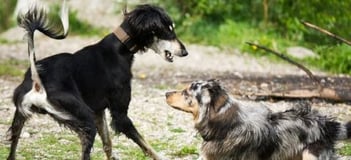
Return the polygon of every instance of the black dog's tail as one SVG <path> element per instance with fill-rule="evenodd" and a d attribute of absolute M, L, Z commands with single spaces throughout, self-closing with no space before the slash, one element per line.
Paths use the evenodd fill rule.
<path fill-rule="evenodd" d="M 33 87 L 37 92 L 44 91 L 44 89 L 38 74 L 37 67 L 35 64 L 36 62 L 34 46 L 34 35 L 35 29 L 50 37 L 56 39 L 63 39 L 67 36 L 68 32 L 69 25 L 68 18 L 68 9 L 66 4 L 66 0 L 64 0 L 62 6 L 60 17 L 61 21 L 61 26 L 59 27 L 53 23 L 48 21 L 48 15 L 44 7 L 40 5 L 36 1 L 30 7 L 26 13 L 19 13 L 17 19 L 18 25 L 26 30 L 26 36 L 28 43 L 28 50 L 31 72 L 31 77 L 33 81 Z"/>

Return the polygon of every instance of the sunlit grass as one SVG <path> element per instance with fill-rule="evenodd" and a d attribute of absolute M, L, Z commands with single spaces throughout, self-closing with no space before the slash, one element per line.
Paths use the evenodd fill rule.
<path fill-rule="evenodd" d="M 25 71 L 28 66 L 28 62 L 27 61 L 12 59 L 2 59 L 4 60 L 0 60 L 0 76 L 21 76 L 23 75 Z"/>

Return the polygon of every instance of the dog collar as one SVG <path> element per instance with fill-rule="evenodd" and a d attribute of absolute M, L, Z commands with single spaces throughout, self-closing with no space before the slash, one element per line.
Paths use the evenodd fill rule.
<path fill-rule="evenodd" d="M 134 53 L 138 51 L 139 50 L 137 46 L 132 40 L 131 38 L 125 31 L 121 26 L 120 26 L 116 28 L 114 32 L 113 32 L 118 39 L 128 48 L 128 50 Z"/>

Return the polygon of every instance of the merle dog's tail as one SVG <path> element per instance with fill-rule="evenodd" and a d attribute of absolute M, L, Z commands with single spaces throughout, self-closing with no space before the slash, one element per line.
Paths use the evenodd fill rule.
<path fill-rule="evenodd" d="M 351 139 L 351 121 L 348 122 L 344 124 L 340 124 L 340 126 L 338 130 L 339 132 L 337 138 L 339 140 Z"/>
<path fill-rule="evenodd" d="M 48 15 L 45 8 L 39 4 L 36 0 L 25 13 L 21 12 L 17 16 L 18 25 L 26 30 L 26 38 L 28 42 L 28 50 L 31 72 L 31 77 L 33 81 L 33 89 L 39 92 L 45 90 L 39 77 L 37 66 L 35 64 L 36 62 L 34 46 L 34 35 L 35 29 L 50 37 L 56 39 L 63 39 L 67 36 L 68 32 L 69 25 L 68 18 L 68 9 L 66 4 L 66 0 L 64 0 L 62 6 L 60 15 L 61 23 L 60 25 L 56 25 L 56 23 L 50 22 L 48 18 Z"/>

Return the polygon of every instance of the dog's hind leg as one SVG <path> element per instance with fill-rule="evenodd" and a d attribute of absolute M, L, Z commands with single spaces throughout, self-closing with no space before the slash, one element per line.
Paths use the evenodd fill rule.
<path fill-rule="evenodd" d="M 112 145 L 107 124 L 105 116 L 105 112 L 103 111 L 99 113 L 96 113 L 95 116 L 95 122 L 99 135 L 101 138 L 103 145 L 103 149 L 106 155 L 108 160 L 114 160 L 118 158 L 112 155 Z"/>
<path fill-rule="evenodd" d="M 82 147 L 82 153 L 81 160 L 90 160 L 90 155 L 91 149 L 93 145 L 96 134 L 96 128 L 94 120 L 94 114 L 92 110 L 85 103 L 75 96 L 69 93 L 62 92 L 58 92 L 52 93 L 48 97 L 49 102 L 57 108 L 60 108 L 60 111 L 67 115 L 68 119 L 62 119 L 63 116 L 58 116 L 53 114 L 49 114 L 57 121 L 63 124 L 71 129 L 77 133 L 80 139 Z"/>
<path fill-rule="evenodd" d="M 9 129 L 8 133 L 10 137 L 11 145 L 10 152 L 8 157 L 7 160 L 15 160 L 15 156 L 17 147 L 21 132 L 23 128 L 24 124 L 27 119 L 18 109 L 16 109 L 12 124 L 10 128 Z"/>

